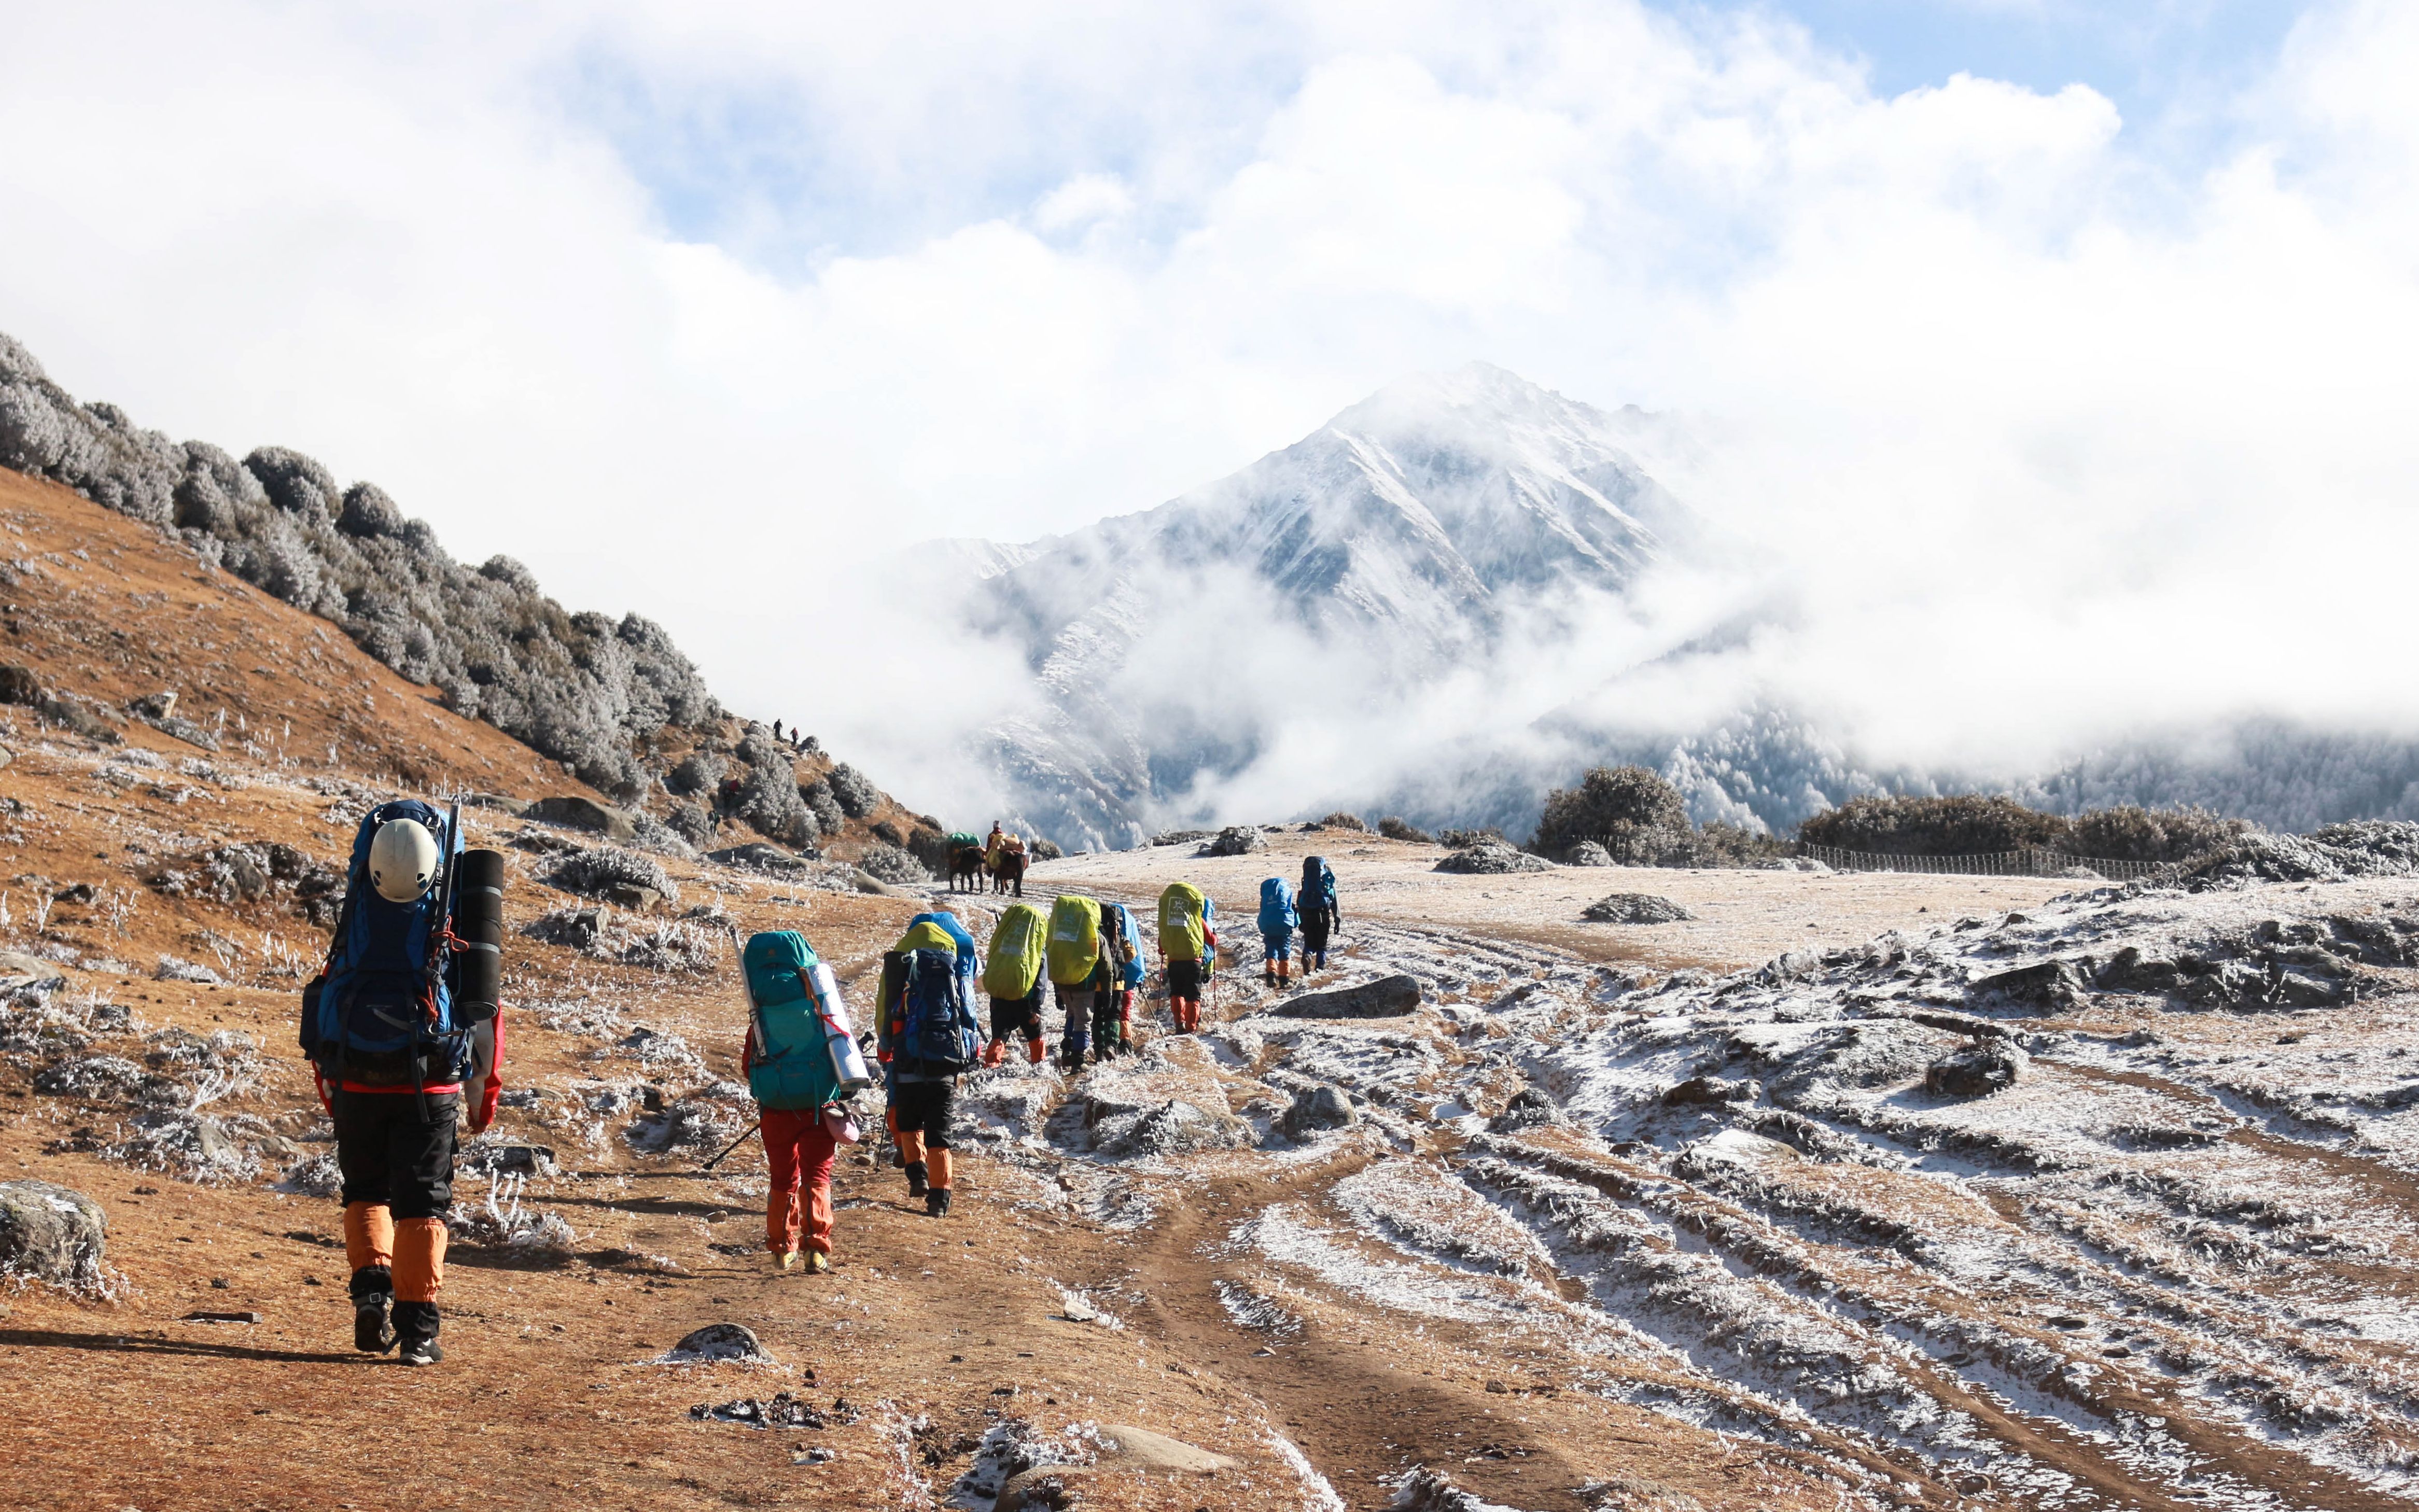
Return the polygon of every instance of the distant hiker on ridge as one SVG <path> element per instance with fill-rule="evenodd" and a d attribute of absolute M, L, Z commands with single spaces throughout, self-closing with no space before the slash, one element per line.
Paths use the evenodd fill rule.
<path fill-rule="evenodd" d="M 1302 937 L 1302 959 L 1305 980 L 1313 970 L 1325 970 L 1331 933 L 1340 931 L 1341 917 L 1335 875 L 1322 856 L 1305 856 L 1297 903 Z"/>

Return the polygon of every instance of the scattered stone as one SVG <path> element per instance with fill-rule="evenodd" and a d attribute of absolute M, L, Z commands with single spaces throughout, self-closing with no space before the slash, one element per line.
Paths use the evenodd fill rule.
<path fill-rule="evenodd" d="M 1209 1111 L 1186 1101 L 1169 1099 L 1137 1112 L 1096 1101 L 1087 1107 L 1087 1121 L 1092 1121 L 1095 1150 L 1113 1156 L 1148 1157 L 1193 1153 L 1204 1150 L 1243 1148 L 1253 1142 L 1249 1126 L 1229 1113 Z"/>
<path fill-rule="evenodd" d="M 698 1404 L 689 1409 L 692 1420 L 732 1423 L 754 1427 L 821 1428 L 855 1422 L 857 1412 L 838 1400 L 829 1411 L 818 1409 L 809 1402 L 784 1391 L 770 1398 L 744 1398 L 719 1404 Z M 822 1451 L 823 1460 L 838 1458 L 829 1451 Z"/>
<path fill-rule="evenodd" d="M 660 1359 L 666 1364 L 698 1364 L 734 1361 L 778 1364 L 751 1330 L 738 1323 L 720 1322 L 704 1326 L 686 1335 Z M 693 1411 L 693 1415 L 704 1416 L 703 1411 Z"/>
<path fill-rule="evenodd" d="M 721 865 L 773 873 L 796 873 L 809 871 L 812 857 L 787 851 L 767 842 L 757 841 L 707 853 L 705 859 Z"/>
<path fill-rule="evenodd" d="M 1531 1128 L 1561 1124 L 1567 1121 L 1559 1105 L 1546 1093 L 1534 1087 L 1525 1087 L 1509 1100 L 1503 1110 L 1491 1120 L 1490 1127 L 1496 1133 L 1513 1133 Z"/>
<path fill-rule="evenodd" d="M 211 968 L 176 957 L 163 954 L 159 957 L 153 980 L 164 981 L 170 980 L 207 985 L 222 985 L 224 980 Z"/>
<path fill-rule="evenodd" d="M 2026 1076 L 2030 1059 L 2024 1050 L 2001 1039 L 1992 1039 L 1959 1047 L 1931 1063 L 1925 1071 L 1924 1083 L 1927 1091 L 1938 1096 L 1964 1098 L 1985 1097 L 2012 1086 Z"/>
<path fill-rule="evenodd" d="M 1282 1127 L 1287 1135 L 1299 1139 L 1321 1131 L 1351 1127 L 1360 1121 L 1359 1115 L 1348 1097 L 1338 1088 L 1331 1085 L 1323 1084 L 1297 1092 L 1282 1119 Z"/>
<path fill-rule="evenodd" d="M 1733 1080 L 1709 1075 L 1700 1075 L 1679 1083 L 1667 1089 L 1661 1100 L 1666 1106 L 1703 1105 L 1714 1106 L 1754 1101 L 1761 1095 L 1761 1086 L 1753 1080 Z"/>
<path fill-rule="evenodd" d="M 1203 856 L 1238 856 L 1265 851 L 1268 847 L 1267 840 L 1259 829 L 1251 825 L 1231 825 L 1224 828 L 1196 853 Z"/>
<path fill-rule="evenodd" d="M 0 665 L 0 702 L 38 708 L 51 696 L 31 669 L 20 664 Z"/>
<path fill-rule="evenodd" d="M 2064 959 L 2043 961 L 1977 979 L 1968 985 L 1968 995 L 1978 1006 L 1995 1005 L 2041 1009 L 2055 1012 L 2078 1011 L 2088 1006 L 2084 977 L 2077 962 Z"/>
<path fill-rule="evenodd" d="M 1479 842 L 1456 851 L 1437 863 L 1435 871 L 1462 874 L 1495 875 L 1552 871 L 1552 863 L 1540 856 L 1518 849 L 1499 837 L 1486 837 Z"/>
<path fill-rule="evenodd" d="M 200 1310 L 185 1314 L 182 1320 L 208 1323 L 257 1324 L 264 1320 L 263 1315 L 256 1311 L 219 1311 Z"/>
<path fill-rule="evenodd" d="M 1294 1019 L 1368 1019 L 1396 1017 L 1413 1012 L 1422 1003 L 1422 990 L 1417 979 L 1409 975 L 1395 975 L 1359 984 L 1306 994 L 1289 999 L 1271 1011 L 1274 1016 Z"/>
<path fill-rule="evenodd" d="M 1587 905 L 1580 916 L 1588 921 L 1625 924 L 1645 925 L 1691 920 L 1695 916 L 1680 905 L 1661 896 L 1639 893 L 1616 893 Z"/>
<path fill-rule="evenodd" d="M 470 1148 L 463 1153 L 463 1169 L 493 1175 L 550 1176 L 558 1169 L 557 1153 L 551 1147 L 512 1144 Z"/>
<path fill-rule="evenodd" d="M 994 1512 L 1053 1512 L 1076 1505 L 1083 1482 L 1116 1474 L 1212 1474 L 1234 1468 L 1232 1459 L 1147 1429 L 1103 1423 L 1097 1431 L 1100 1459 L 1092 1464 L 1035 1463 L 1011 1474 L 1000 1488 L 994 1504 Z M 1037 1443 L 1027 1451 L 1047 1447 Z"/>
<path fill-rule="evenodd" d="M 1581 841 L 1566 849 L 1563 857 L 1563 864 L 1573 867 L 1611 867 L 1614 863 L 1610 853 L 1598 842 L 1592 841 Z"/>
<path fill-rule="evenodd" d="M 475 793 L 465 796 L 462 801 L 470 806 L 496 810 L 515 818 L 525 817 L 532 805 L 530 801 L 496 794 Z"/>
<path fill-rule="evenodd" d="M 54 963 L 16 951 L 0 951 L 0 993 L 15 993 L 20 991 L 53 992 L 64 989 L 68 984 L 65 975 Z"/>
<path fill-rule="evenodd" d="M 637 839 L 636 825 L 628 814 L 583 796 L 570 795 L 543 797 L 527 805 L 520 816 L 539 823 L 596 833 L 615 841 L 627 842 Z"/>
<path fill-rule="evenodd" d="M 0 1182 L 0 1275 L 25 1277 L 71 1290 L 91 1291 L 102 1285 L 107 1221 L 104 1210 L 88 1196 L 66 1187 L 34 1179 Z"/>

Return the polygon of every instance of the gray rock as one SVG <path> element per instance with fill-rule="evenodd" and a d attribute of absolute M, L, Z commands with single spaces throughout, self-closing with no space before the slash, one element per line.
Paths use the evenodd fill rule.
<path fill-rule="evenodd" d="M 1644 925 L 1690 920 L 1695 917 L 1679 904 L 1660 896 L 1639 893 L 1616 893 L 1587 905 L 1580 916 L 1588 921 Z"/>
<path fill-rule="evenodd" d="M 1213 1473 L 1233 1468 L 1233 1459 L 1151 1431 L 1125 1425 L 1104 1424 L 1098 1428 L 1099 1461 L 1086 1465 L 1053 1463 L 1029 1464 L 1009 1476 L 1001 1486 L 993 1505 L 995 1512 L 1039 1512 L 1080 1504 L 1085 1483 L 1124 1473 L 1144 1476 Z"/>
<path fill-rule="evenodd" d="M 532 1176 L 551 1175 L 558 1169 L 557 1153 L 551 1147 L 513 1144 L 501 1144 L 465 1150 L 462 1161 L 463 1169 L 495 1174 Z"/>
<path fill-rule="evenodd" d="M 1268 850 L 1267 840 L 1260 830 L 1251 825 L 1230 825 L 1222 830 L 1206 843 L 1197 854 L 1204 856 L 1238 856 Z"/>
<path fill-rule="evenodd" d="M 1571 846 L 1564 854 L 1563 864 L 1573 867 L 1610 867 L 1614 864 L 1610 853 L 1600 844 L 1592 841 L 1582 841 Z"/>
<path fill-rule="evenodd" d="M 1751 1080 L 1733 1080 L 1709 1075 L 1700 1075 L 1679 1083 L 1666 1090 L 1661 1100 L 1666 1106 L 1703 1105 L 1714 1106 L 1754 1101 L 1761 1093 L 1760 1085 Z"/>
<path fill-rule="evenodd" d="M 65 988 L 67 981 L 65 975 L 55 964 L 17 951 L 0 951 L 0 993 L 28 990 L 57 991 Z"/>
<path fill-rule="evenodd" d="M 1540 856 L 1518 849 L 1498 838 L 1454 852 L 1436 864 L 1435 871 L 1462 874 L 1495 875 L 1550 871 L 1553 864 Z"/>
<path fill-rule="evenodd" d="M 1936 1096 L 1964 1098 L 1985 1097 L 2017 1084 L 2028 1072 L 2029 1058 L 2024 1050 L 2007 1041 L 1995 1039 L 1961 1046 L 1931 1063 L 1924 1072 L 1925 1089 Z"/>
<path fill-rule="evenodd" d="M 1131 1119 L 1104 1119 L 1100 1126 L 1101 1136 L 1095 1148 L 1104 1154 L 1128 1156 L 1158 1156 L 1241 1148 L 1251 1143 L 1250 1128 L 1231 1114 L 1205 1110 L 1190 1103 L 1171 1099 Z"/>
<path fill-rule="evenodd" d="M 0 665 L 0 702 L 39 709 L 52 698 L 51 692 L 30 668 L 18 664 Z"/>
<path fill-rule="evenodd" d="M 704 859 L 721 865 L 778 874 L 795 874 L 809 870 L 812 858 L 787 851 L 766 842 L 757 841 L 706 853 Z"/>
<path fill-rule="evenodd" d="M 1350 1127 L 1360 1121 L 1357 1111 L 1348 1098 L 1335 1087 L 1322 1084 L 1298 1092 L 1282 1119 L 1282 1128 L 1288 1136 L 1299 1139 L 1320 1131 Z"/>
<path fill-rule="evenodd" d="M 2083 975 L 2078 964 L 2068 959 L 2048 960 L 1980 978 L 1968 984 L 1968 997 L 1978 1005 L 1999 1005 L 2060 1011 L 2076 1011 L 2088 1005 Z"/>
<path fill-rule="evenodd" d="M 1418 980 L 1409 975 L 1395 975 L 1368 982 L 1303 995 L 1288 999 L 1271 1011 L 1274 1016 L 1296 1019 L 1368 1019 L 1397 1017 L 1415 1011 L 1423 998 Z"/>
<path fill-rule="evenodd" d="M 627 842 L 636 839 L 636 827 L 626 813 L 578 795 L 546 796 L 529 804 L 520 816 L 536 822 L 601 834 L 613 841 Z"/>
<path fill-rule="evenodd" d="M 477 793 L 467 795 L 463 801 L 470 806 L 496 810 L 513 817 L 524 817 L 532 805 L 529 801 L 500 795 Z"/>
<path fill-rule="evenodd" d="M 1528 1087 L 1516 1093 L 1490 1123 L 1490 1128 L 1497 1133 L 1512 1133 L 1531 1128 L 1562 1124 L 1567 1121 L 1566 1117 L 1549 1096 L 1534 1087 Z"/>
<path fill-rule="evenodd" d="M 710 1363 L 723 1361 L 744 1361 L 778 1364 L 751 1330 L 737 1323 L 721 1322 L 710 1324 L 686 1335 L 663 1358 L 668 1363 Z"/>
<path fill-rule="evenodd" d="M 0 770 L 4 770 L 14 761 L 14 754 L 4 746 L 0 746 Z"/>
<path fill-rule="evenodd" d="M 107 1227 L 105 1211 L 90 1198 L 69 1188 L 38 1180 L 0 1181 L 0 1274 L 31 1278 L 80 1291 L 92 1288 L 101 1282 Z"/>

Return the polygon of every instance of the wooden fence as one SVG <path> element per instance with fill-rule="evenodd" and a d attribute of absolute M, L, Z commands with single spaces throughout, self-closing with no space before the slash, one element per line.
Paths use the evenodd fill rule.
<path fill-rule="evenodd" d="M 1798 854 L 1839 871 L 1887 872 L 1937 874 L 2062 877 L 2081 868 L 2109 881 L 2130 881 L 2151 876 L 2169 864 L 2079 856 L 2046 848 L 2027 847 L 2002 853 L 1958 856 L 1918 856 L 1857 852 L 1801 842 L 1796 848 Z"/>

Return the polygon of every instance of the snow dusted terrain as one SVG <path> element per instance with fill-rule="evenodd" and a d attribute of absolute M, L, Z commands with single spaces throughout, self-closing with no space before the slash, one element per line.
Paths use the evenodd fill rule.
<path fill-rule="evenodd" d="M 1547 949 L 1436 929 L 1355 924 L 1343 982 L 1407 972 L 1425 999 L 1410 1015 L 1365 1022 L 1306 1019 L 1245 972 L 1225 979 L 1230 1022 L 1069 1082 L 1054 1070 L 989 1072 L 971 1087 L 978 1142 L 1047 1178 L 1065 1204 L 1144 1234 L 1207 1208 L 1218 1218 L 1183 1262 L 1206 1268 L 1225 1326 L 1335 1373 L 1357 1340 L 1443 1372 L 1455 1364 L 1540 1412 L 1575 1396 L 1638 1409 L 1735 1441 L 1755 1469 L 1722 1504 L 1795 1504 L 1813 1482 L 1861 1506 L 2365 1508 L 2419 1504 L 2419 1044 L 2410 1029 L 2419 952 L 2413 826 L 2377 825 L 2327 848 L 2257 842 L 2179 887 L 2096 887 L 1986 917 L 1945 918 L 1851 947 L 1788 951 L 1754 969 L 1640 977 Z M 1591 1446 L 1530 1428 L 1404 1492 L 1526 1463 L 1533 1473 L 1584 1473 Z M 1632 1479 L 1594 1505 L 1680 1507 L 1680 1489 Z M 1129 1308 L 1174 1309 L 1165 1274 L 1128 1296 Z"/>

